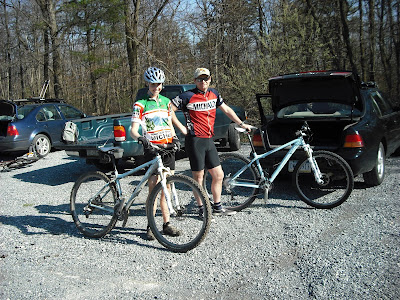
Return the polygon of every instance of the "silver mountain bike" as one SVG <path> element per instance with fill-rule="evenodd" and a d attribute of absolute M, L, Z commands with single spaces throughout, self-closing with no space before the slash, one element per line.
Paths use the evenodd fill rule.
<path fill-rule="evenodd" d="M 293 184 L 301 200 L 315 208 L 327 209 L 339 206 L 350 196 L 354 186 L 354 178 L 352 170 L 346 161 L 337 154 L 327 151 L 313 151 L 307 141 L 313 135 L 306 121 L 301 129 L 297 131 L 295 139 L 281 146 L 262 154 L 257 154 L 251 139 L 250 133 L 241 128 L 235 128 L 240 132 L 245 132 L 248 137 L 251 147 L 250 159 L 242 155 L 234 153 L 224 153 L 219 156 L 224 173 L 221 201 L 226 207 L 232 210 L 239 211 L 251 205 L 259 194 L 263 194 L 266 201 L 268 197 L 268 192 L 272 188 L 272 184 L 297 149 L 302 148 L 305 153 L 305 157 L 297 162 L 295 166 L 291 165 L 293 174 L 292 179 Z M 259 160 L 290 146 L 288 151 L 271 175 L 265 174 Z M 203 184 L 211 198 L 211 175 L 206 171 Z"/>
<path fill-rule="evenodd" d="M 161 179 L 146 200 L 146 213 L 149 225 L 156 239 L 165 247 L 175 252 L 186 252 L 198 246 L 205 238 L 209 230 L 211 219 L 211 208 L 209 199 L 203 188 L 189 176 L 177 174 L 172 176 L 168 168 L 164 167 L 160 156 L 173 149 L 166 149 L 154 146 L 154 150 L 157 152 L 155 158 L 137 167 L 122 174 L 118 172 L 115 158 L 122 157 L 121 147 L 107 147 L 99 148 L 100 154 L 112 162 L 114 169 L 110 177 L 100 171 L 91 171 L 80 176 L 73 186 L 70 198 L 70 209 L 74 222 L 81 233 L 89 237 L 101 238 L 111 231 L 119 220 L 123 228 L 126 224 L 131 206 L 151 175 L 155 173 L 159 175 Z M 181 235 L 172 237 L 163 234 L 163 218 L 159 203 L 161 197 L 165 197 L 170 215 L 170 220 L 182 231 Z M 147 171 L 128 198 L 124 196 L 121 184 L 122 179 L 148 167 Z M 203 215 L 199 216 L 198 207 L 201 203 L 204 209 Z M 153 210 L 156 206 L 155 214 Z"/>

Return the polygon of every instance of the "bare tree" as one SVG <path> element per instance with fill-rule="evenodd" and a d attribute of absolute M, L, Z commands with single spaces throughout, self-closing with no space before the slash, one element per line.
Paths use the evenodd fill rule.
<path fill-rule="evenodd" d="M 371 81 L 375 81 L 375 45 L 376 47 L 375 40 L 375 15 L 374 11 L 375 7 L 375 1 L 373 0 L 369 0 L 368 3 L 369 13 L 368 17 L 369 23 L 369 80 Z"/>
<path fill-rule="evenodd" d="M 54 93 L 56 98 L 63 98 L 62 77 L 62 72 L 61 48 L 60 50 L 61 40 L 60 33 L 58 27 L 56 15 L 56 3 L 52 0 L 35 0 L 41 9 L 44 20 L 49 29 L 50 34 L 51 46 L 52 47 L 51 51 L 52 57 L 53 77 Z"/>
<path fill-rule="evenodd" d="M 357 68 L 354 61 L 352 47 L 350 42 L 349 29 L 347 22 L 347 18 L 348 6 L 347 0 L 338 0 L 339 3 L 340 15 L 342 23 L 342 32 L 344 41 L 346 46 L 348 59 L 349 59 L 352 71 L 353 71 L 357 73 Z"/>
<path fill-rule="evenodd" d="M 139 48 L 141 44 L 146 38 L 149 30 L 152 25 L 158 17 L 170 0 L 163 0 L 153 16 L 142 25 L 143 29 L 140 35 L 139 32 L 139 14 L 141 7 L 141 0 L 124 0 L 125 16 L 126 20 L 125 21 L 126 46 L 131 82 L 131 95 L 133 95 L 135 87 L 137 87 L 139 82 L 138 61 L 138 56 Z"/>
<path fill-rule="evenodd" d="M 8 79 L 7 82 L 6 98 L 13 98 L 14 96 L 13 87 L 13 83 L 11 53 L 11 37 L 9 24 L 8 19 L 8 14 L 6 1 L 3 1 L 4 23 L 6 34 L 5 48 L 6 56 L 6 63 L 8 71 L 7 74 Z"/>

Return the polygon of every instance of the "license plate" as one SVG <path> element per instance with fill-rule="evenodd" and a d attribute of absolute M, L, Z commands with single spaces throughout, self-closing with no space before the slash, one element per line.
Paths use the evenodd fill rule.
<path fill-rule="evenodd" d="M 305 173 L 310 173 L 311 171 L 311 167 L 309 162 L 308 161 L 304 163 L 300 169 L 300 172 Z M 290 160 L 288 166 L 288 170 L 289 172 L 293 172 L 296 165 L 297 165 L 298 161 L 296 160 Z"/>

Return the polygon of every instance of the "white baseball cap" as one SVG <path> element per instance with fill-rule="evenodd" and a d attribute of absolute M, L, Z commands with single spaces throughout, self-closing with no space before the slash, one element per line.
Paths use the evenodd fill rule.
<path fill-rule="evenodd" d="M 204 75 L 210 76 L 210 71 L 206 68 L 198 68 L 195 70 L 194 77 L 194 78 L 198 78 L 199 76 Z"/>

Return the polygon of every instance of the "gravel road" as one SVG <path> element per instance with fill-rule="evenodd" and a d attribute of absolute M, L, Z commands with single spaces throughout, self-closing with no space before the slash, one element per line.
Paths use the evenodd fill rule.
<path fill-rule="evenodd" d="M 193 250 L 183 254 L 169 252 L 157 242 L 144 240 L 146 223 L 144 207 L 146 191 L 142 191 L 126 228 L 117 227 L 107 236 L 101 240 L 84 238 L 76 229 L 69 212 L 69 196 L 74 181 L 83 172 L 94 167 L 67 156 L 64 151 L 57 151 L 25 168 L 0 173 L 0 299 L 294 299 L 400 299 L 400 157 L 392 157 L 387 160 L 387 177 L 380 187 L 366 188 L 361 177 L 356 179 L 355 190 L 344 204 L 331 210 L 316 210 L 299 201 L 288 179 L 277 180 L 268 200 L 258 199 L 247 209 L 231 217 L 215 217 L 205 241 Z M 177 162 L 178 171 L 188 173 L 187 158 Z M 123 184 L 128 190 L 138 177 L 131 177 Z M 244 146 L 241 151 L 248 152 L 248 147 Z"/>

